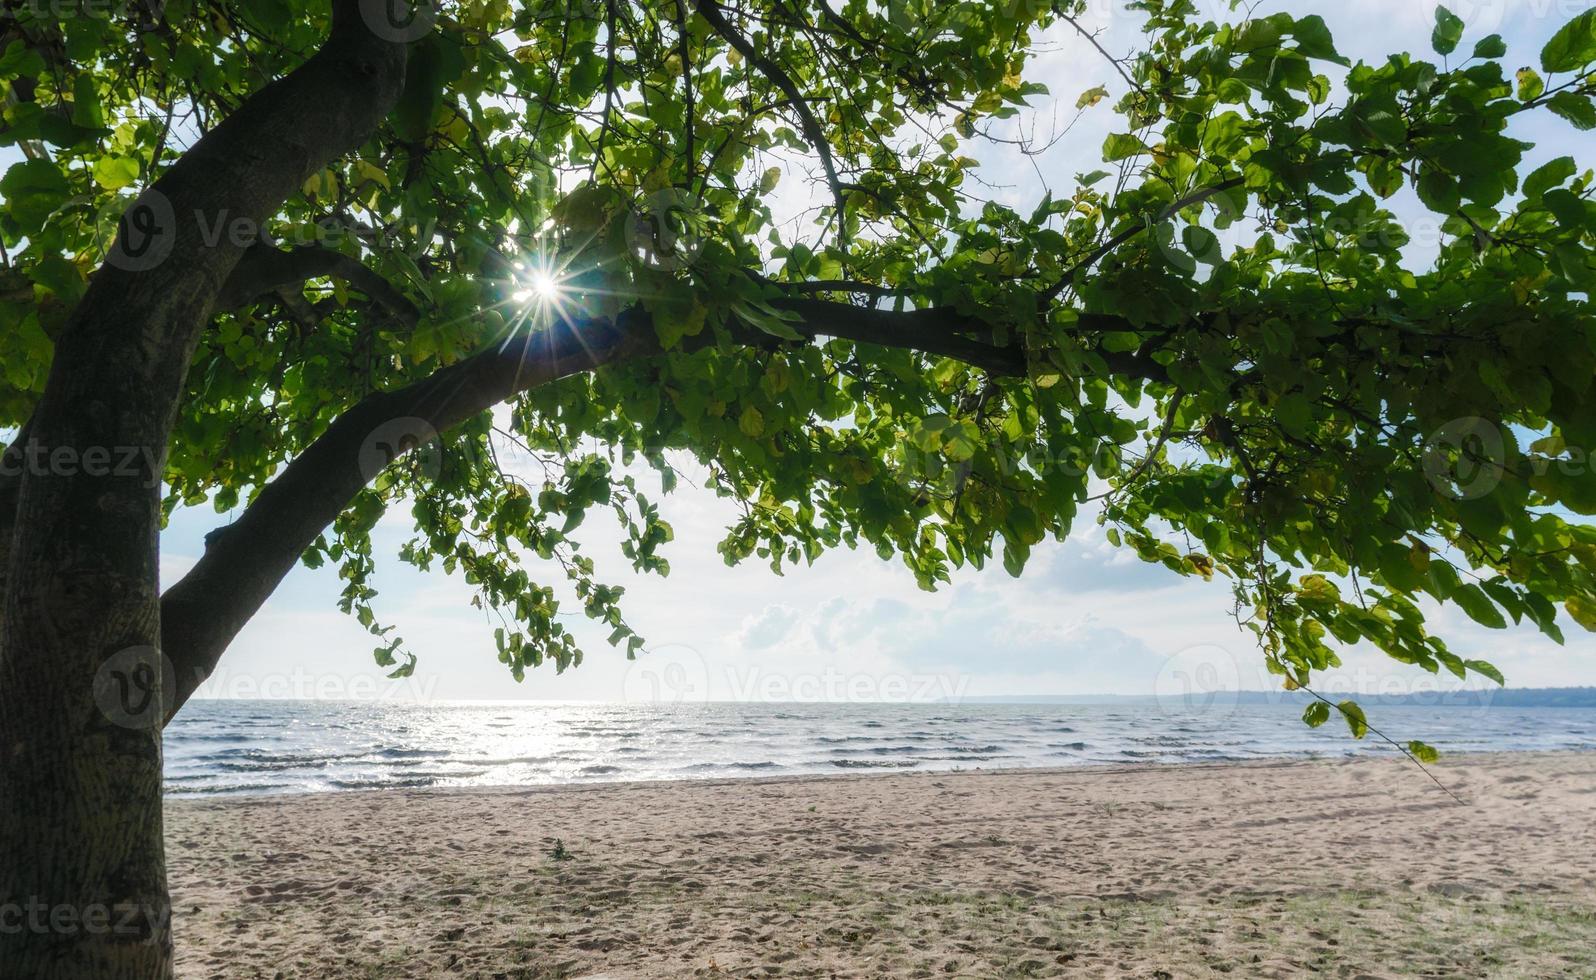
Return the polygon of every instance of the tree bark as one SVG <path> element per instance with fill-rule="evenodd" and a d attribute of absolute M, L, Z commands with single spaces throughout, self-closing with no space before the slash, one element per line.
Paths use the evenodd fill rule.
<path fill-rule="evenodd" d="M 171 931 L 162 839 L 160 726 L 174 686 L 161 653 L 158 578 L 159 481 L 172 422 L 192 353 L 221 289 L 250 241 L 213 230 L 261 225 L 315 171 L 372 133 L 398 96 L 404 75 L 405 45 L 373 32 L 356 0 L 336 0 L 327 43 L 299 69 L 260 90 L 184 156 L 131 208 L 108 261 L 96 274 L 58 339 L 45 392 L 27 428 L 29 460 L 17 485 L 9 532 L 0 669 L 0 978 L 159 978 L 171 975 Z"/>

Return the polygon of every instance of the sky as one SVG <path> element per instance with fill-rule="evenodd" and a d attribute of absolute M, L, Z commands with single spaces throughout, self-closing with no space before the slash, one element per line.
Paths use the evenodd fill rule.
<path fill-rule="evenodd" d="M 635 576 L 619 553 L 613 526 L 591 517 L 582 535 L 604 581 L 626 586 L 626 618 L 648 641 L 643 655 L 630 663 L 573 604 L 568 622 L 589 655 L 582 665 L 558 676 L 550 666 L 532 671 L 518 685 L 496 659 L 490 622 L 469 604 L 470 589 L 440 572 L 422 575 L 392 557 L 408 535 L 407 508 L 395 508 L 376 531 L 378 611 L 420 659 L 413 677 L 389 681 L 371 659 L 372 638 L 335 607 L 340 585 L 335 568 L 296 569 L 234 643 L 201 696 L 432 699 L 673 700 L 929 700 L 1006 695 L 1154 694 L 1178 699 L 1212 689 L 1274 689 L 1252 636 L 1236 626 L 1227 585 L 1188 580 L 1109 546 L 1087 512 L 1067 541 L 1038 546 L 1022 579 L 1012 579 L 999 567 L 961 573 L 936 593 L 921 592 L 907 570 L 868 551 L 838 551 L 779 577 L 757 561 L 728 569 L 714 548 L 737 511 L 686 479 L 660 506 L 676 535 L 664 553 L 674 568 L 669 578 Z M 1488 631 L 1450 607 L 1429 609 L 1432 626 L 1462 656 L 1493 661 L 1516 687 L 1596 684 L 1596 643 L 1570 624 L 1568 646 L 1559 647 L 1530 628 Z M 1052 183 L 1067 194 L 1076 173 L 1093 169 L 1114 120 L 1108 100 L 1089 112 L 1049 152 L 1029 162 L 1008 151 L 977 150 L 992 197 L 1028 210 Z M 1295 1 L 1259 7 L 1323 15 L 1345 56 L 1373 61 L 1403 49 L 1427 56 L 1434 6 L 1412 0 Z M 1057 106 L 1041 100 L 1025 122 L 1045 137 L 1055 118 L 1067 122 L 1079 93 L 1103 83 L 1116 98 L 1125 85 L 1084 39 L 1062 24 L 1043 38 L 1028 77 L 1047 83 Z M 1591 3 L 1560 0 L 1455 0 L 1450 6 L 1468 25 L 1462 52 L 1487 33 L 1501 33 L 1509 44 L 1509 63 L 1533 64 L 1546 37 Z M 1456 684 L 1356 647 L 1319 684 L 1327 692 L 1400 693 Z M 202 536 L 229 518 L 200 507 L 179 512 L 163 537 L 162 577 L 172 582 L 203 552 Z M 1108 51 L 1123 55 L 1136 47 L 1136 19 L 1117 3 L 1095 0 L 1084 20 Z M 1529 164 L 1567 153 L 1588 160 L 1596 138 L 1575 147 L 1546 138 Z M 1572 130 L 1529 127 L 1514 131 L 1523 140 Z M 561 575 L 533 561 L 533 576 L 554 583 Z M 1198 0 L 1222 18 L 1229 4 Z M 800 193 L 801 180 L 783 180 L 783 193 Z"/>

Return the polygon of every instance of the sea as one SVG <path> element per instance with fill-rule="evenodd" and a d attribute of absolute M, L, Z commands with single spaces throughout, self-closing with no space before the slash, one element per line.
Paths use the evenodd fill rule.
<path fill-rule="evenodd" d="M 623 781 L 1147 764 L 1195 763 L 1398 753 L 1396 748 L 1372 734 L 1355 740 L 1337 717 L 1318 729 L 1303 725 L 1300 704 L 1247 705 L 935 703 L 674 703 L 416 702 L 195 699 L 166 727 L 165 787 L 171 795 L 276 794 L 433 787 L 503 787 Z M 1416 738 L 1447 752 L 1596 749 L 1596 708 L 1383 705 L 1369 708 L 1369 722 L 1397 743 Z"/>

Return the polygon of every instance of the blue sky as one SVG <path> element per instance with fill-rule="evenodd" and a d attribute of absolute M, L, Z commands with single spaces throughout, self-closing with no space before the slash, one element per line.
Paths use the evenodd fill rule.
<path fill-rule="evenodd" d="M 379 614 L 396 625 L 420 660 L 414 678 L 388 682 L 371 661 L 371 638 L 334 607 L 339 585 L 334 569 L 297 569 L 233 645 L 205 693 L 227 696 L 594 699 L 698 698 L 895 700 L 1003 694 L 1177 693 L 1193 681 L 1253 689 L 1271 687 L 1252 639 L 1233 623 L 1226 585 L 1188 581 L 1108 547 L 1088 514 L 1068 541 L 1039 546 L 1023 579 L 1014 581 L 999 569 L 962 574 L 936 594 L 920 592 L 905 569 L 867 552 L 837 552 L 779 578 L 757 563 L 726 569 L 714 549 L 722 530 L 736 517 L 732 505 L 685 483 L 661 505 L 677 536 L 666 552 L 675 569 L 669 579 L 634 577 L 599 520 L 583 529 L 602 578 L 627 587 L 627 618 L 648 640 L 648 652 L 631 664 L 577 613 L 569 620 L 590 654 L 586 664 L 561 676 L 542 668 L 517 685 L 495 658 L 490 624 L 468 605 L 468 587 L 439 573 L 424 576 L 386 556 L 378 565 Z M 1431 621 L 1458 653 L 1495 661 L 1514 686 L 1596 684 L 1596 643 L 1573 626 L 1562 649 L 1529 629 L 1485 630 L 1452 609 L 1440 609 Z M 1274 9 L 1321 13 L 1348 57 L 1374 60 L 1404 48 L 1426 56 L 1434 5 L 1406 0 L 1341 0 L 1273 5 Z M 1067 191 L 1075 173 L 1095 168 L 1102 140 L 1115 120 L 1105 101 L 1033 165 L 991 150 L 977 152 L 995 197 L 1021 207 L 1042 197 L 1045 176 Z M 1451 6 L 1470 25 L 1461 51 L 1492 31 L 1509 40 L 1509 64 L 1534 64 L 1544 39 L 1590 3 L 1561 0 L 1467 0 Z M 1031 76 L 1048 84 L 1066 122 L 1078 94 L 1101 82 L 1117 95 L 1123 84 L 1084 40 L 1062 26 L 1046 36 Z M 1324 689 L 1395 692 L 1435 685 L 1436 679 L 1366 649 L 1345 652 L 1346 667 L 1325 679 Z M 202 534 L 229 518 L 202 508 L 179 513 L 163 538 L 163 573 L 170 582 L 202 552 Z M 1087 16 L 1107 50 L 1123 54 L 1136 47 L 1135 17 L 1099 0 Z M 407 535 L 403 508 L 378 528 L 378 551 L 390 557 Z M 1545 142 L 1533 156 L 1591 155 L 1596 139 L 1579 146 Z M 1570 129 L 1530 126 L 1516 132 L 1525 139 Z M 1054 107 L 1040 104 L 1035 121 L 1045 135 Z"/>

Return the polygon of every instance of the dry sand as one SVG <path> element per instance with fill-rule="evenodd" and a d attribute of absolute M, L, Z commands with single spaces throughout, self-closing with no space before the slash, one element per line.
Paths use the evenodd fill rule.
<path fill-rule="evenodd" d="M 940 977 L 1079 976 L 1596 977 L 1596 754 L 1502 754 L 1444 759 L 1435 772 L 1467 805 L 1456 804 L 1410 764 L 1393 759 L 1213 766 L 982 772 L 614 785 L 486 792 L 415 791 L 171 802 L 166 812 L 181 977 Z"/>

